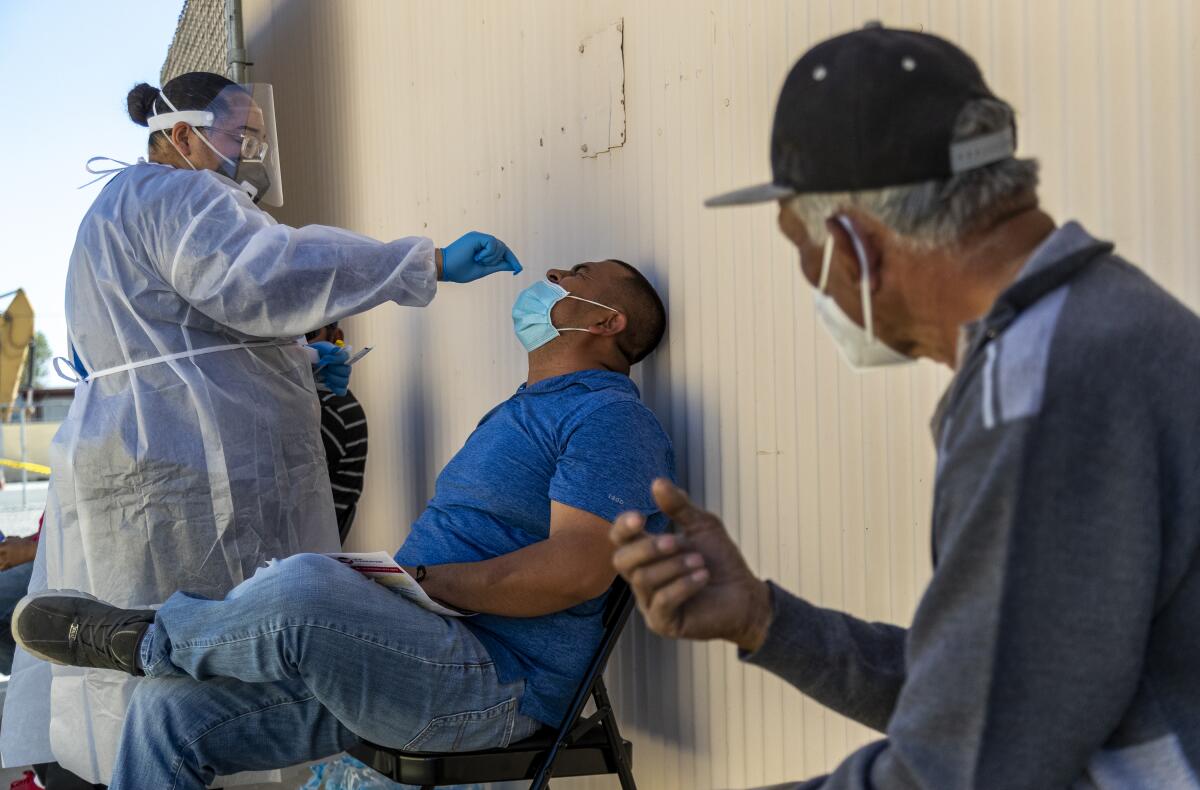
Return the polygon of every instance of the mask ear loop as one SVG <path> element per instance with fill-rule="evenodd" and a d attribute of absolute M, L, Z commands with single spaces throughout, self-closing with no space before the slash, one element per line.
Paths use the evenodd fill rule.
<path fill-rule="evenodd" d="M 834 245 L 834 239 L 832 234 L 828 234 L 824 245 L 822 265 L 817 288 L 819 293 L 824 294 L 826 290 Z"/>
<path fill-rule="evenodd" d="M 215 148 L 205 135 L 199 132 L 199 130 L 195 130 L 198 136 L 213 152 L 215 154 L 236 171 L 237 163 L 222 154 L 219 150 Z"/>
<path fill-rule="evenodd" d="M 224 155 L 209 141 L 205 135 L 193 127 L 196 134 L 206 146 L 232 169 L 233 174 L 237 174 L 238 164 Z M 259 190 L 255 186 L 247 181 L 243 181 L 239 186 L 253 199 L 257 196 Z M 232 179 L 233 175 L 228 176 Z"/>
<path fill-rule="evenodd" d="M 588 299 L 576 296 L 568 293 L 566 297 L 591 304 L 611 311 L 619 313 L 616 309 L 598 302 L 593 301 Z"/>
<path fill-rule="evenodd" d="M 595 301 L 573 295 L 568 293 L 564 298 L 569 298 L 594 305 L 611 311 L 620 315 L 620 312 L 614 308 Z M 556 331 L 560 332 L 565 331 L 570 331 L 591 332 L 586 328 L 572 328 L 564 327 L 562 328 L 554 327 Z"/>
<path fill-rule="evenodd" d="M 213 146 L 212 144 L 196 127 L 189 124 L 189 126 L 209 149 L 236 171 L 237 165 Z M 164 129 L 162 133 L 166 134 L 169 142 L 176 151 L 193 170 L 197 170 L 196 166 L 186 157 L 175 143 L 168 130 Z M 160 90 L 159 95 L 172 112 L 180 112 L 166 95 L 164 91 Z M 153 116 L 157 117 L 159 114 L 156 109 Z"/>
<path fill-rule="evenodd" d="M 870 277 L 865 250 L 849 219 L 843 215 L 838 215 L 836 218 L 850 236 L 860 267 L 860 296 L 862 304 L 864 328 L 869 343 L 874 341 L 872 309 L 870 295 Z"/>
<path fill-rule="evenodd" d="M 189 166 L 192 170 L 197 170 L 196 166 L 182 152 L 175 143 L 172 136 L 166 128 L 161 131 L 166 137 L 171 145 Z M 160 88 L 159 96 L 172 112 L 179 112 L 175 106 Z M 154 109 L 154 116 L 158 116 L 159 114 L 156 108 L 152 104 L 152 109 Z M 189 126 L 195 132 L 195 127 Z"/>

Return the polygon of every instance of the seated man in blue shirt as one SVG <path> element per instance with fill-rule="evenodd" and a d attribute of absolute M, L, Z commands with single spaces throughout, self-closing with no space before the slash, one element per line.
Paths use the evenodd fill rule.
<path fill-rule="evenodd" d="M 513 396 L 489 412 L 437 479 L 435 494 L 397 555 L 434 599 L 480 614 L 458 619 L 433 614 L 328 557 L 303 553 L 274 563 L 217 601 L 176 593 L 157 612 L 119 609 L 75 593 L 53 590 L 23 599 L 14 617 L 14 633 L 22 646 L 43 660 L 145 674 L 130 703 L 111 789 L 204 788 L 217 775 L 287 766 L 341 751 L 359 739 L 412 750 L 471 750 L 504 746 L 561 720 L 601 635 L 604 594 L 613 580 L 608 524 L 620 511 L 639 510 L 660 530 L 665 523 L 649 493 L 651 480 L 674 473 L 670 441 L 628 377 L 629 369 L 653 350 L 665 332 L 665 311 L 654 289 L 632 266 L 611 259 L 555 271 L 519 295 L 512 313 L 518 338 L 528 351 L 529 377 Z"/>

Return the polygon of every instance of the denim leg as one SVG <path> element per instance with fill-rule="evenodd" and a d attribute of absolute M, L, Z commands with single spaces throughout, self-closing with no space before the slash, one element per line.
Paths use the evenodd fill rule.
<path fill-rule="evenodd" d="M 491 748 L 532 733 L 539 725 L 516 711 L 525 684 L 500 682 L 488 651 L 459 620 L 432 614 L 334 560 L 304 553 L 273 563 L 217 602 L 176 593 L 158 612 L 142 646 L 142 663 L 148 677 L 233 678 L 248 683 L 299 682 L 347 728 L 366 739 L 387 746 L 432 750 Z"/>
<path fill-rule="evenodd" d="M 253 684 L 225 678 L 200 682 L 187 678 L 147 679 L 137 685 L 127 713 L 110 790 L 143 790 L 147 788 L 202 790 L 218 775 L 288 766 L 340 752 L 357 740 L 299 681 Z"/>

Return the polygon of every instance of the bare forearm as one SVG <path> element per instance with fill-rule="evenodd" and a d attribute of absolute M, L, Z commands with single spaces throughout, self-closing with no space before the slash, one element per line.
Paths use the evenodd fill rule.
<path fill-rule="evenodd" d="M 37 541 L 29 538 L 10 538 L 0 543 L 0 570 L 4 570 L 33 561 L 36 555 Z"/>
<path fill-rule="evenodd" d="M 581 551 L 592 547 L 552 538 L 502 556 L 478 562 L 427 566 L 422 586 L 430 596 L 460 609 L 511 617 L 534 617 L 567 609 L 602 594 L 611 583 L 612 574 L 607 572 L 598 574 L 589 568 L 595 563 L 577 561 Z"/>

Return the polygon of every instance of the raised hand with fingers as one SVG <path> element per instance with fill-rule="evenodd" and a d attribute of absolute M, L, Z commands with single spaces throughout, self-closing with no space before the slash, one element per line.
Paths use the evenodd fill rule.
<path fill-rule="evenodd" d="M 657 633 L 672 638 L 729 640 L 748 652 L 757 649 L 765 638 L 771 617 L 771 598 L 768 586 L 753 574 L 717 516 L 692 505 L 685 492 L 663 478 L 653 484 L 653 495 L 659 507 L 675 525 L 675 533 L 655 536 L 644 531 L 645 519 L 640 513 L 624 513 L 616 519 L 609 534 L 617 547 L 613 557 L 614 568 L 630 585 L 648 626 Z"/>

